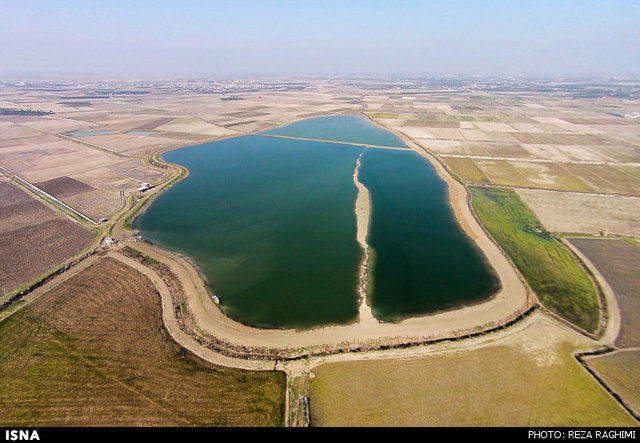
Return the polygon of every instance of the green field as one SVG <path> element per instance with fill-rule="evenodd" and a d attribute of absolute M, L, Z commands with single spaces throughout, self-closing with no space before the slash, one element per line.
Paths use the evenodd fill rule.
<path fill-rule="evenodd" d="M 215 366 L 198 358 L 175 343 L 162 324 L 160 299 L 154 285 L 141 273 L 112 259 L 103 259 L 54 288 L 0 323 L 0 426 L 283 426 L 285 377 L 283 372 L 254 372 Z"/>
<path fill-rule="evenodd" d="M 471 187 L 472 205 L 481 222 L 489 231 L 493 237 L 513 261 L 544 306 L 581 328 L 593 333 L 597 330 L 599 322 L 599 307 L 598 296 L 592 281 L 568 249 L 549 234 L 527 207 L 513 191 L 504 189 Z"/>

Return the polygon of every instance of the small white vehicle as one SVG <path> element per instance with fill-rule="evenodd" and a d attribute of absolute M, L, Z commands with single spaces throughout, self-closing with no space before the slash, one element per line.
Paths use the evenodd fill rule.
<path fill-rule="evenodd" d="M 150 189 L 151 185 L 150 183 L 144 182 L 143 182 L 137 190 L 138 191 L 143 192 L 149 189 Z"/>

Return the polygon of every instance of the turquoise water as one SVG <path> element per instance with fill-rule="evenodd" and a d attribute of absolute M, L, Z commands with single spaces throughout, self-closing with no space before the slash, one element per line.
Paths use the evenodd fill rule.
<path fill-rule="evenodd" d="M 369 189 L 372 206 L 368 243 L 373 252 L 374 264 L 371 277 L 370 300 L 375 316 L 383 320 L 397 320 L 404 317 L 456 307 L 485 299 L 498 289 L 498 280 L 485 262 L 483 255 L 464 233 L 456 222 L 449 204 L 446 184 L 439 176 L 431 164 L 415 152 L 372 149 L 363 154 L 359 176 L 359 181 Z"/>
<path fill-rule="evenodd" d="M 211 290 L 222 299 L 222 308 L 232 317 L 244 323 L 264 327 L 289 327 L 306 328 L 319 325 L 349 322 L 357 317 L 356 282 L 361 253 L 355 238 L 354 204 L 357 191 L 352 179 L 353 169 L 361 149 L 333 144 L 252 136 L 245 136 L 176 150 L 164 154 L 163 159 L 188 167 L 191 175 L 161 195 L 135 222 L 146 238 L 191 257 L 207 277 Z"/>
<path fill-rule="evenodd" d="M 310 119 L 299 121 L 283 127 L 265 131 L 262 133 L 323 140 L 340 141 L 354 143 L 359 143 L 393 147 L 406 147 L 402 140 L 394 134 L 377 127 L 369 123 L 363 118 L 359 116 L 330 116 Z"/>
<path fill-rule="evenodd" d="M 482 300 L 497 289 L 497 280 L 481 254 L 458 226 L 449 207 L 446 186 L 429 163 L 415 152 L 375 149 L 321 142 L 253 136 L 243 136 L 171 151 L 163 155 L 164 160 L 187 167 L 191 175 L 158 197 L 134 224 L 148 240 L 191 257 L 207 278 L 211 291 L 222 299 L 221 307 L 234 319 L 253 326 L 306 328 L 335 323 L 347 323 L 358 318 L 357 276 L 362 254 L 357 243 L 354 207 L 357 191 L 352 179 L 357 157 L 363 152 L 360 180 L 370 191 L 373 209 L 368 240 L 374 256 L 370 302 L 378 319 L 391 320 L 446 309 Z M 406 147 L 399 138 L 370 124 L 360 117 L 329 117 L 302 121 L 277 130 L 282 135 L 398 147 Z"/>

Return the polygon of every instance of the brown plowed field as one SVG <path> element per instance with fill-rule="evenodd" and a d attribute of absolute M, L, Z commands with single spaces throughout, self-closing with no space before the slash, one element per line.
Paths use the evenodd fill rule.
<path fill-rule="evenodd" d="M 53 210 L 36 200 L 20 189 L 6 182 L 0 182 L 0 254 L 0 297 L 12 291 L 80 252 L 89 245 L 96 235 L 96 232 L 71 220 L 67 216 L 56 214 Z"/>
<path fill-rule="evenodd" d="M 249 426 L 282 425 L 285 379 L 282 372 L 252 372 L 215 366 L 201 360 L 177 345 L 163 327 L 159 294 L 150 280 L 135 270 L 115 260 L 106 258 L 59 285 L 29 305 L 0 323 L 0 426 L 189 426 L 238 425 Z"/>
<path fill-rule="evenodd" d="M 96 189 L 82 182 L 67 176 L 60 177 L 35 184 L 36 186 L 55 197 L 60 199 L 65 197 L 95 190 Z"/>

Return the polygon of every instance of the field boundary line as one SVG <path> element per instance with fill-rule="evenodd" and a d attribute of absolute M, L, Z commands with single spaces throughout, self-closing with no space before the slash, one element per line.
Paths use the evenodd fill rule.
<path fill-rule="evenodd" d="M 508 185 L 491 182 L 489 183 L 483 183 L 470 181 L 464 186 L 485 187 L 490 187 L 506 189 L 512 189 L 517 190 L 517 189 L 533 191 L 542 191 L 560 193 L 568 194 L 585 195 L 605 197 L 622 197 L 634 199 L 640 199 L 640 196 L 631 194 L 615 193 L 600 193 L 585 191 L 568 190 L 539 187 L 522 186 L 514 185 Z"/>

